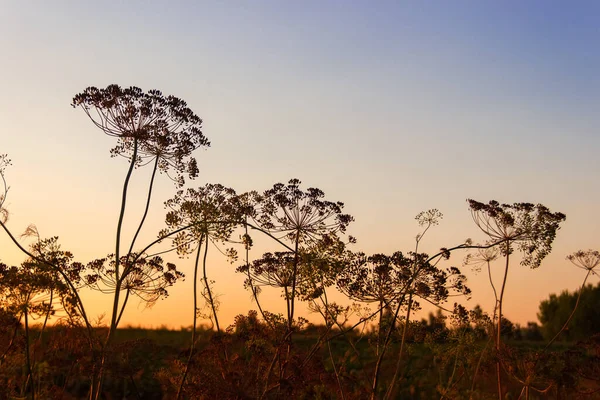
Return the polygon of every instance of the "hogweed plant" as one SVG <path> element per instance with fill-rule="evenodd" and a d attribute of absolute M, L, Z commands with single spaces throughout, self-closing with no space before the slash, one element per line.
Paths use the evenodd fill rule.
<path fill-rule="evenodd" d="M 594 275 L 598 276 L 596 269 L 600 264 L 600 252 L 590 249 L 585 251 L 581 250 L 574 252 L 565 258 L 576 267 L 585 270 L 586 274 L 577 295 L 575 303 L 569 315 L 558 331 L 548 342 L 540 352 L 536 352 L 531 354 L 526 354 L 527 362 L 516 363 L 514 358 L 506 357 L 514 364 L 521 366 L 519 370 L 521 376 L 515 376 L 515 378 L 523 387 L 522 394 L 526 400 L 529 400 L 531 392 L 546 393 L 554 386 L 554 382 L 548 380 L 541 377 L 540 365 L 542 365 L 541 369 L 544 369 L 547 360 L 550 356 L 547 352 L 551 346 L 561 335 L 568 327 L 576 312 L 579 306 L 582 294 L 586 284 L 590 275 Z"/>
<path fill-rule="evenodd" d="M 173 199 L 168 200 L 165 204 L 169 211 L 166 217 L 166 229 L 160 236 L 166 236 L 170 230 L 175 231 L 187 226 L 187 229 L 181 231 L 173 237 L 173 245 L 179 255 L 184 256 L 195 252 L 193 283 L 193 320 L 190 353 L 176 398 L 180 398 L 193 355 L 196 341 L 197 318 L 199 313 L 197 284 L 199 265 L 202 264 L 202 270 L 203 288 L 201 293 L 211 310 L 210 318 L 216 327 L 217 332 L 221 332 L 217 311 L 218 303 L 213 293 L 207 273 L 207 257 L 210 243 L 223 253 L 219 246 L 229 241 L 234 230 L 241 223 L 240 209 L 235 191 L 220 184 L 207 184 L 202 187 L 179 192 Z M 229 249 L 226 254 L 235 258 L 235 253 Z"/>
<path fill-rule="evenodd" d="M 502 343 L 501 334 L 502 308 L 511 255 L 516 248 L 521 254 L 521 265 L 533 268 L 539 267 L 542 261 L 551 251 L 553 242 L 560 225 L 567 217 L 561 212 L 551 212 L 545 205 L 526 203 L 502 204 L 493 200 L 486 204 L 470 199 L 468 201 L 472 217 L 477 226 L 493 243 L 498 243 L 500 251 L 505 260 L 504 274 L 497 302 L 497 325 L 495 345 L 497 353 L 500 353 Z M 496 364 L 497 376 L 497 386 L 499 399 L 503 399 L 503 392 L 501 374 L 501 362 L 499 358 Z"/>
<path fill-rule="evenodd" d="M 397 382 L 400 378 L 400 372 L 402 364 L 405 344 L 412 311 L 419 308 L 419 299 L 439 307 L 451 296 L 469 296 L 471 291 L 466 285 L 466 278 L 459 269 L 453 266 L 445 269 L 438 267 L 440 261 L 449 259 L 453 251 L 472 247 L 469 239 L 462 244 L 450 248 L 442 247 L 439 252 L 432 256 L 419 252 L 420 244 L 425 234 L 443 218 L 443 214 L 438 209 L 431 209 L 418 214 L 415 219 L 422 230 L 415 238 L 415 250 L 409 254 L 410 258 L 408 280 L 405 285 L 407 290 L 402 294 L 402 301 L 398 302 L 394 316 L 395 321 L 401 309 L 403 301 L 407 301 L 403 330 L 394 374 L 383 398 L 389 399 L 394 397 Z M 383 360 L 383 351 L 376 366 L 372 397 L 373 399 L 377 390 L 379 368 Z M 392 332 L 393 324 L 388 330 L 385 342 L 387 346 Z"/>
<path fill-rule="evenodd" d="M 594 275 L 598 276 L 598 272 L 596 272 L 596 268 L 600 265 L 600 251 L 590 249 L 586 251 L 580 250 L 568 255 L 566 258 L 575 266 L 586 271 L 586 274 L 581 286 L 573 309 L 569 316 L 561 328 L 545 347 L 546 350 L 551 346 L 554 341 L 556 341 L 568 326 L 574 315 L 579 305 L 580 300 L 586 284 L 590 275 Z"/>
<path fill-rule="evenodd" d="M 552 212 L 543 205 L 469 201 L 472 218 L 487 238 L 481 245 L 468 240 L 430 255 L 421 250 L 422 239 L 443 217 L 436 208 L 416 216 L 420 231 L 410 251 L 368 255 L 350 249 L 356 240 L 345 233 L 353 218 L 344 212 L 344 203 L 328 201 L 320 188 L 303 189 L 298 179 L 276 184 L 267 191 L 238 194 L 232 189 L 212 183 L 192 189 L 183 188 L 187 179 L 197 178 L 199 171 L 193 152 L 210 144 L 202 132 L 202 120 L 189 109 L 184 101 L 158 92 L 111 85 L 103 89 L 89 87 L 73 98 L 72 107 L 80 108 L 101 131 L 116 140 L 110 156 L 126 158 L 128 164 L 122 188 L 113 249 L 103 258 L 80 264 L 71 252 L 62 250 L 56 237 L 43 239 L 32 224 L 20 238 L 9 229 L 6 170 L 11 160 L 0 154 L 0 226 L 27 259 L 16 268 L 0 263 L 0 382 L 0 395 L 32 398 L 71 397 L 94 399 L 144 397 L 163 382 L 162 395 L 180 398 L 380 398 L 437 393 L 444 399 L 474 394 L 479 374 L 496 379 L 498 395 L 503 396 L 501 368 L 527 399 L 530 391 L 548 392 L 559 380 L 537 364 L 561 356 L 544 352 L 565 331 L 579 305 L 582 290 L 568 319 L 543 351 L 523 355 L 502 344 L 501 327 L 511 325 L 502 312 L 509 265 L 518 251 L 522 265 L 537 268 L 550 251 L 564 214 Z M 153 345 L 150 340 L 122 341 L 114 339 L 126 308 L 135 296 L 146 307 L 167 296 L 173 285 L 184 277 L 175 265 L 162 258 L 169 252 L 193 259 L 193 313 L 191 343 L 178 346 L 162 359 L 162 351 L 147 357 Z M 260 312 L 237 317 L 234 325 L 224 330 L 207 260 L 209 251 L 217 251 L 237 262 L 236 245 L 243 246 L 244 259 L 238 268 Z M 444 305 L 453 297 L 471 295 L 462 272 L 447 261 L 456 250 L 474 249 L 464 264 L 487 270 L 496 305 L 490 318 L 479 307 L 470 312 L 460 306 L 449 312 Z M 167 203 L 166 226 L 153 241 L 140 245 L 157 178 L 162 173 L 175 182 L 177 192 Z M 141 167 L 151 169 L 139 218 L 134 221 L 131 237 L 124 238 L 126 213 L 134 172 Z M 408 371 L 415 359 L 410 342 L 422 340 L 434 331 L 436 340 L 424 348 L 433 354 L 418 357 L 421 364 L 432 360 L 437 386 L 420 393 L 418 386 L 425 381 Z M 112 297 L 106 330 L 91 322 L 79 293 L 91 287 Z M 591 275 L 597 275 L 600 253 L 590 250 L 573 253 L 568 259 L 586 272 L 583 288 Z M 279 290 L 285 302 L 285 314 L 272 314 L 258 302 L 261 290 Z M 415 321 L 415 314 L 426 302 L 452 314 L 452 328 L 445 327 L 441 313 L 428 324 Z M 266 249 L 258 259 L 249 259 L 255 231 L 271 239 L 274 247 Z M 323 327 L 309 327 L 298 314 L 301 303 L 322 318 Z M 213 327 L 198 335 L 199 302 L 203 297 Z M 505 263 L 502 285 L 492 280 L 492 264 L 502 256 Z M 68 333 L 70 339 L 52 339 L 51 319 L 62 322 L 55 332 Z M 173 245 L 166 250 L 154 247 L 166 242 Z M 346 297 L 346 302 L 335 295 L 334 289 Z M 32 327 L 32 320 L 40 321 L 40 328 Z M 351 322 L 351 315 L 358 315 L 358 322 Z M 372 325 L 374 334 L 364 332 Z"/>
<path fill-rule="evenodd" d="M 70 323 L 77 324 L 79 319 L 78 310 L 78 302 L 68 283 L 78 282 L 77 278 L 82 265 L 72 261 L 73 255 L 69 252 L 61 251 L 56 238 L 40 239 L 37 235 L 37 241 L 30 246 L 30 252 L 39 259 L 29 258 L 18 267 L 0 268 L 0 309 L 14 316 L 19 324 L 24 319 L 24 341 L 26 376 L 25 382 L 20 391 L 21 397 L 27 393 L 33 400 L 40 391 L 37 387 L 36 369 L 37 357 L 36 350 L 42 346 L 42 337 L 50 316 L 56 316 L 58 311 L 63 310 L 66 317 Z M 30 329 L 32 320 L 43 319 L 37 339 L 32 338 Z M 55 265 L 73 279 L 67 283 L 55 269 Z M 38 233 L 31 226 L 28 231 Z"/>
<path fill-rule="evenodd" d="M 179 280 L 184 278 L 184 274 L 178 271 L 175 264 L 164 261 L 160 256 L 145 256 L 132 253 L 127 256 L 122 256 L 120 264 L 124 266 L 128 272 L 119 286 L 121 291 L 126 293 L 116 320 L 118 326 L 131 295 L 137 297 L 142 305 L 146 307 L 151 307 L 160 299 L 168 296 L 168 288 L 173 285 Z M 88 264 L 84 278 L 87 286 L 104 294 L 114 294 L 117 287 L 114 270 L 115 266 L 114 255 L 110 254 L 106 258 L 94 260 Z M 129 262 L 129 258 L 135 259 L 134 263 Z"/>
<path fill-rule="evenodd" d="M 353 221 L 353 217 L 343 212 L 344 203 L 324 200 L 324 192 L 316 188 L 309 188 L 304 192 L 300 187 L 301 181 L 297 179 L 291 179 L 287 185 L 279 183 L 275 185 L 261 196 L 257 205 L 256 222 L 263 229 L 278 239 L 288 243 L 294 259 L 291 269 L 291 287 L 289 291 L 288 330 L 292 330 L 295 308 L 296 290 L 300 260 L 300 252 L 302 248 L 314 243 L 327 235 L 344 233 L 348 225 Z"/>
<path fill-rule="evenodd" d="M 218 331 L 221 331 L 215 305 L 208 278 L 206 260 L 208 252 L 208 245 L 212 243 L 219 251 L 225 252 L 219 247 L 229 241 L 235 228 L 240 225 L 241 219 L 235 191 L 220 184 L 206 184 L 205 186 L 180 192 L 172 199 L 168 200 L 165 204 L 169 211 L 166 216 L 166 229 L 161 235 L 167 235 L 170 230 L 176 230 L 187 226 L 188 228 L 176 234 L 173 238 L 173 245 L 179 255 L 184 256 L 195 252 L 194 285 L 194 309 L 198 309 L 196 284 L 201 255 L 204 247 L 202 259 L 202 277 L 204 284 L 204 290 L 207 294 L 209 305 L 212 310 L 212 319 Z M 235 256 L 234 252 L 230 250 L 225 250 L 229 256 Z"/>

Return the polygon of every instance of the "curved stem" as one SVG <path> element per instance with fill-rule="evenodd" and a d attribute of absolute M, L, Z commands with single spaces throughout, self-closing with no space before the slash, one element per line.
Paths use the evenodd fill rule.
<path fill-rule="evenodd" d="M 25 386 L 25 390 L 27 390 L 27 382 L 30 382 L 31 388 L 31 396 L 32 400 L 35 400 L 35 388 L 33 376 L 32 372 L 30 352 L 29 333 L 28 314 L 27 305 L 24 310 L 25 332 L 25 341 L 26 363 L 28 373 L 28 377 Z"/>
<path fill-rule="evenodd" d="M 340 392 L 342 400 L 345 400 L 345 397 L 343 388 L 335 362 L 331 348 L 331 343 L 328 339 L 327 342 L 328 350 L 333 369 L 338 385 Z"/>
<path fill-rule="evenodd" d="M 281 245 L 289 251 L 293 251 L 292 248 L 269 232 L 250 223 L 243 222 L 236 220 L 228 220 L 226 221 L 218 220 L 215 221 L 201 221 L 193 223 L 187 225 L 174 230 L 163 236 L 161 236 L 154 240 L 143 248 L 131 262 L 133 264 L 138 260 L 141 254 L 145 254 L 148 250 L 165 239 L 185 230 L 191 228 L 200 224 L 231 223 L 238 223 L 241 225 L 246 225 L 252 229 L 256 230 L 262 233 L 271 238 Z"/>
<path fill-rule="evenodd" d="M 209 242 L 207 239 L 205 242 L 205 246 L 203 258 L 203 278 L 208 297 L 215 321 L 216 329 L 217 327 L 217 332 L 220 332 L 220 328 L 217 313 L 216 306 L 213 298 L 212 293 L 208 279 L 206 269 L 208 248 Z M 208 236 L 205 237 L 208 239 Z"/>
<path fill-rule="evenodd" d="M 506 260 L 504 276 L 501 288 L 500 296 L 498 300 L 498 319 L 496 337 L 496 345 L 497 357 L 498 357 L 496 362 L 497 380 L 498 395 L 500 400 L 503 400 L 502 390 L 501 367 L 500 355 L 501 339 L 502 313 L 503 298 L 505 290 L 509 266 L 510 252 L 510 242 L 507 240 L 505 244 L 506 246 Z"/>
<path fill-rule="evenodd" d="M 37 340 L 39 342 L 41 342 L 43 333 L 47 324 L 51 310 L 53 299 L 54 291 L 52 288 L 50 291 L 49 307 L 47 312 L 46 313 L 44 321 L 40 330 L 40 333 Z"/>
<path fill-rule="evenodd" d="M 297 277 L 298 272 L 299 258 L 298 252 L 299 244 L 300 234 L 299 230 L 296 234 L 294 252 L 294 262 L 292 279 L 292 283 L 290 305 L 290 312 L 288 320 L 288 328 L 291 332 L 292 329 L 294 313 L 295 297 Z"/>
<path fill-rule="evenodd" d="M 120 247 L 122 228 L 126 206 L 128 189 L 130 179 L 137 160 L 138 143 L 136 138 L 134 138 L 134 148 L 129 167 L 123 186 L 121 202 L 121 207 L 117 227 L 115 249 L 115 291 L 113 301 L 111 320 L 107 336 L 102 347 L 101 354 L 101 362 L 99 372 L 98 382 L 95 396 L 96 400 L 100 399 L 103 383 L 106 358 L 106 350 L 110 343 L 115 333 L 117 326 L 117 319 L 119 311 L 119 303 L 122 280 L 119 274 L 120 258 Z"/>
<path fill-rule="evenodd" d="M 371 400 L 375 399 L 377 387 L 378 386 L 381 366 L 390 340 L 393 329 L 395 324 L 394 323 L 398 317 L 398 315 L 406 295 L 406 291 L 402 296 L 402 298 L 398 301 L 398 305 L 392 319 L 392 323 L 388 328 L 386 336 L 381 351 L 379 355 L 376 363 L 372 386 Z"/>
<path fill-rule="evenodd" d="M 120 291 L 122 280 L 119 274 L 120 258 L 120 247 L 122 228 L 126 206 L 129 182 L 136 163 L 138 146 L 137 137 L 134 140 L 134 148 L 128 171 L 124 182 L 121 201 L 121 207 L 117 226 L 115 250 L 115 292 L 113 304 L 113 309 L 111 319 L 111 323 L 105 343 L 105 347 L 108 345 L 113 335 L 116 328 L 116 324 L 118 313 Z"/>
<path fill-rule="evenodd" d="M 45 315 L 44 321 L 40 329 L 40 332 L 36 341 L 39 347 L 40 346 L 42 345 L 42 341 L 43 333 L 47 325 L 47 323 L 49 319 L 50 313 L 52 310 L 52 305 L 54 293 L 54 289 L 50 289 L 49 307 Z M 32 368 L 35 368 L 35 348 L 33 352 L 33 357 Z"/>
<path fill-rule="evenodd" d="M 250 272 L 249 259 L 249 244 L 245 242 L 245 252 L 246 268 L 247 272 L 248 282 L 252 291 L 253 296 L 262 317 L 268 324 L 272 326 L 271 322 L 266 319 L 264 312 L 258 298 L 257 288 L 255 288 Z M 247 216 L 246 221 L 244 225 L 246 238 L 249 238 L 248 231 Z"/>
<path fill-rule="evenodd" d="M 406 341 L 407 328 L 409 324 L 412 305 L 413 299 L 412 300 L 413 294 L 412 291 L 409 295 L 409 299 L 408 306 L 405 323 L 403 329 L 399 353 L 397 362 L 393 378 L 385 396 L 386 399 L 390 399 L 394 393 L 394 389 L 397 381 L 400 369 L 403 353 L 404 346 Z"/>
<path fill-rule="evenodd" d="M 126 291 L 126 295 L 123 301 L 123 303 L 117 319 L 116 321 L 116 325 L 118 326 L 123 314 L 129 298 L 130 293 L 130 289 L 127 289 Z"/>
<path fill-rule="evenodd" d="M 377 336 L 376 349 L 376 355 L 379 355 L 381 344 L 382 335 L 383 311 L 384 305 L 383 300 L 379 299 L 378 328 Z"/>
<path fill-rule="evenodd" d="M 21 251 L 32 259 L 37 261 L 54 269 L 54 271 L 58 272 L 67 284 L 72 293 L 76 299 L 77 305 L 86 325 L 88 332 L 88 340 L 91 348 L 93 348 L 93 328 L 87 316 L 83 303 L 75 286 L 63 270 L 57 266 L 41 258 L 34 255 L 23 247 L 16 239 L 14 236 L 2 221 L 0 221 L 0 225 L 4 230 L 12 241 Z"/>
<path fill-rule="evenodd" d="M 494 315 L 496 315 L 496 310 L 498 305 L 498 301 L 499 301 L 496 289 L 492 278 L 490 261 L 487 261 L 487 264 L 488 276 L 491 287 L 492 287 L 495 299 Z"/>
<path fill-rule="evenodd" d="M 7 355 L 13 345 L 20 325 L 21 315 L 19 315 L 19 317 L 16 323 L 15 322 L 15 327 L 10 341 L 7 347 L 4 352 L 0 355 L 0 365 L 5 356 Z"/>
<path fill-rule="evenodd" d="M 577 309 L 583 292 L 585 288 L 585 285 L 592 271 L 593 270 L 589 269 L 579 291 L 575 305 L 572 311 L 567 320 L 559 331 L 548 343 L 544 348 L 543 351 L 547 350 L 551 345 L 560 335 L 567 327 L 574 315 Z"/>
<path fill-rule="evenodd" d="M 490 336 L 479 357 L 474 374 L 472 380 L 469 398 L 471 400 L 473 397 L 474 390 L 475 388 L 476 378 L 479 372 L 480 367 L 483 359 L 483 357 L 487 348 L 490 344 L 492 340 L 492 336 Z"/>
<path fill-rule="evenodd" d="M 284 286 L 284 294 L 286 301 L 287 318 L 288 322 L 288 331 L 291 332 L 291 329 L 289 329 L 290 325 L 289 321 L 291 320 L 290 307 L 290 296 L 288 286 Z"/>
<path fill-rule="evenodd" d="M 139 225 L 133 238 L 130 246 L 128 254 L 132 253 L 136 240 L 142 228 L 148 213 L 152 195 L 153 187 L 154 182 L 158 165 L 159 158 L 156 157 L 150 182 L 147 196 L 145 208 L 144 213 Z"/>
<path fill-rule="evenodd" d="M 184 372 L 177 394 L 176 399 L 180 399 L 185 382 L 191 363 L 193 356 L 196 338 L 197 316 L 197 285 L 198 269 L 202 245 L 202 242 L 205 236 L 201 236 L 196 255 L 194 270 L 193 292 L 194 312 L 193 317 L 192 336 L 191 341 L 190 352 L 185 368 Z"/>

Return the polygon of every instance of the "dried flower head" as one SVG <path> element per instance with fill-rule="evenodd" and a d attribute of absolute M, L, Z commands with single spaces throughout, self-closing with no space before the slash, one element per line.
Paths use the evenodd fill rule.
<path fill-rule="evenodd" d="M 262 196 L 258 205 L 257 219 L 261 227 L 276 234 L 281 234 L 289 240 L 301 243 L 312 242 L 325 235 L 340 232 L 344 232 L 349 224 L 354 219 L 350 215 L 342 213 L 343 203 L 323 200 L 324 192 L 316 188 L 309 188 L 305 191 L 300 189 L 301 180 L 291 179 L 287 185 L 280 183 L 275 185 Z"/>
<path fill-rule="evenodd" d="M 113 156 L 134 157 L 135 164 L 141 164 L 146 159 L 156 160 L 159 170 L 168 174 L 171 167 L 175 173 L 174 180 L 181 187 L 184 183 L 183 174 L 188 174 L 192 180 L 198 173 L 197 161 L 190 154 L 199 147 L 209 147 L 210 143 L 201 131 L 202 120 L 188 107 L 185 101 L 173 96 L 165 96 L 158 90 L 143 91 L 136 87 L 123 88 L 114 84 L 102 89 L 90 87 L 73 97 L 72 107 L 81 107 L 94 124 L 108 135 L 118 138 L 117 145 L 110 151 Z"/>
<path fill-rule="evenodd" d="M 239 266 L 236 270 L 241 273 L 247 274 L 251 277 L 246 280 L 246 285 L 250 285 L 250 278 L 254 286 L 267 286 L 287 289 L 292 288 L 294 276 L 294 266 L 296 258 L 292 252 L 270 252 L 263 254 L 262 258 L 255 260 L 251 263 L 246 264 Z M 303 267 L 301 262 L 298 267 L 300 269 Z M 298 274 L 300 278 L 303 274 Z"/>
<path fill-rule="evenodd" d="M 600 263 L 600 252 L 591 249 L 586 251 L 579 250 L 568 256 L 565 258 L 578 267 L 589 271 L 593 271 Z"/>
<path fill-rule="evenodd" d="M 469 199 L 468 202 L 474 222 L 493 242 L 504 242 L 508 245 L 501 248 L 503 255 L 512 251 L 511 244 L 515 244 L 523 255 L 521 264 L 536 269 L 550 252 L 559 226 L 567 217 L 562 213 L 558 212 L 552 213 L 545 205 L 526 203 L 502 204 L 493 200 L 486 204 Z"/>
<path fill-rule="evenodd" d="M 175 264 L 169 263 L 165 264 L 162 258 L 157 256 L 151 257 L 138 257 L 135 253 L 132 257 L 123 256 L 120 263 L 124 268 L 120 289 L 125 290 L 136 296 L 150 308 L 158 299 L 169 296 L 167 289 L 185 276 L 177 270 Z M 110 254 L 106 258 L 95 260 L 88 264 L 88 269 L 92 272 L 86 276 L 86 282 L 89 287 L 104 293 L 114 293 L 116 287 L 114 255 Z M 131 262 L 132 258 L 135 262 Z"/>
<path fill-rule="evenodd" d="M 184 192 L 180 191 L 174 198 L 167 201 L 164 205 L 172 211 L 167 212 L 166 220 L 167 230 L 162 232 L 162 236 L 168 235 L 169 230 L 176 230 L 186 226 L 191 226 L 175 236 L 174 243 L 179 254 L 187 254 L 192 251 L 193 244 L 205 239 L 214 242 L 225 242 L 229 239 L 233 231 L 242 219 L 238 199 L 234 190 L 219 184 L 207 184 L 196 189 L 190 188 Z"/>
<path fill-rule="evenodd" d="M 411 274 L 410 268 L 412 261 L 404 256 L 401 252 L 397 252 L 390 256 L 379 254 L 368 256 L 362 253 L 351 254 L 346 262 L 346 267 L 339 272 L 337 279 L 337 287 L 351 299 L 364 302 L 382 302 L 386 304 L 406 290 Z"/>
<path fill-rule="evenodd" d="M 464 265 L 471 265 L 475 271 L 481 271 L 482 266 L 486 266 L 496 260 L 499 256 L 500 251 L 497 246 L 491 246 L 493 247 L 478 248 L 472 253 L 467 254 L 464 261 Z"/>

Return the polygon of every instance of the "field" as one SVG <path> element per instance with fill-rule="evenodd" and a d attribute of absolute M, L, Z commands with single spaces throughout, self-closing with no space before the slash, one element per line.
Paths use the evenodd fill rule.
<path fill-rule="evenodd" d="M 200 329 L 182 397 L 188 398 L 242 398 L 360 399 L 369 397 L 377 355 L 376 331 L 360 334 L 356 331 L 341 334 L 339 330 L 310 325 L 296 332 L 289 341 L 276 339 L 268 326 L 260 323 L 251 315 L 239 318 L 224 334 Z M 493 345 L 472 330 L 456 331 L 445 329 L 436 331 L 412 327 L 400 365 L 397 389 L 389 398 L 406 399 L 497 399 Z M 148 329 L 129 327 L 119 329 L 109 355 L 108 369 L 105 374 L 104 397 L 108 399 L 167 399 L 175 397 L 189 353 L 190 330 Z M 505 398 L 525 398 L 524 386 L 528 373 L 531 380 L 530 399 L 593 398 L 598 387 L 599 340 L 584 343 L 556 343 L 541 359 L 537 366 L 531 368 L 536 356 L 542 354 L 543 342 L 507 340 L 502 357 Z M 31 344 L 32 361 L 38 398 L 69 399 L 86 398 L 91 382 L 93 364 L 86 351 L 85 332 L 80 328 L 58 326 L 47 327 L 41 339 Z M 4 353 L 0 367 L 0 399 L 18 399 L 27 377 L 23 342 L 16 340 L 8 350 L 5 345 L 7 337 L 3 337 Z M 401 337 L 394 333 L 387 348 L 389 355 L 381 365 L 379 397 L 383 397 L 396 370 Z M 288 361 L 279 371 L 274 369 L 274 357 L 286 357 Z M 39 338 L 39 326 L 29 330 L 30 337 Z M 97 329 L 96 335 L 105 335 L 107 330 Z M 533 389 L 549 389 L 543 394 Z"/>

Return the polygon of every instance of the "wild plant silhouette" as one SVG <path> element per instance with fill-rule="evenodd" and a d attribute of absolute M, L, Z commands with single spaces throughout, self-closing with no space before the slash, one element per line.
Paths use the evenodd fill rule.
<path fill-rule="evenodd" d="M 524 266 L 537 269 L 550 252 L 565 215 L 541 204 L 468 201 L 475 235 L 483 233 L 483 241 L 457 239 L 452 243 L 433 244 L 440 250 L 429 254 L 422 251 L 422 243 L 444 217 L 438 209 L 423 211 L 414 218 L 419 229 L 412 248 L 365 255 L 358 240 L 349 234 L 354 217 L 346 213 L 343 202 L 330 200 L 321 189 L 303 185 L 298 178 L 240 194 L 236 190 L 217 183 L 189 187 L 189 181 L 201 177 L 194 151 L 211 145 L 202 130 L 202 121 L 183 100 L 159 91 L 113 85 L 103 88 L 90 87 L 73 97 L 72 106 L 83 111 L 96 128 L 117 141 L 109 154 L 126 159 L 119 211 L 115 218 L 114 247 L 100 252 L 107 257 L 79 262 L 73 253 L 63 249 L 58 237 L 43 237 L 34 224 L 26 227 L 20 236 L 11 224 L 8 199 L 11 162 L 7 155 L 0 155 L 0 227 L 24 258 L 18 267 L 0 263 L 0 399 L 24 398 L 223 399 L 394 399 L 573 398 L 595 395 L 600 389 L 597 331 L 582 331 L 580 315 L 587 315 L 598 290 L 586 284 L 597 275 L 600 258 L 596 250 L 577 251 L 566 258 L 585 273 L 579 292 L 552 296 L 540 306 L 541 327 L 532 322 L 526 327 L 515 326 L 503 312 L 507 275 L 515 257 Z M 133 298 L 147 308 L 168 295 L 183 278 L 192 279 L 189 330 L 121 328 L 122 316 Z M 220 278 L 216 267 L 208 263 L 208 254 L 222 254 L 222 263 L 239 272 L 258 310 L 250 310 L 227 325 L 218 311 L 224 306 L 212 285 Z M 171 199 L 163 199 L 166 212 L 164 225 L 150 241 L 142 242 L 155 186 L 162 174 L 176 183 Z M 461 303 L 471 295 L 464 266 L 487 273 L 495 302 L 492 310 L 468 309 Z M 134 235 L 125 238 L 131 177 L 144 167 L 151 171 L 140 216 L 131 227 Z M 96 290 L 107 298 L 106 319 L 88 315 L 83 292 Z M 261 295 L 266 291 L 278 292 L 286 312 L 280 315 Z M 421 321 L 416 314 L 425 304 L 439 310 Z M 492 281 L 492 269 L 502 262 L 504 270 L 502 283 Z M 175 255 L 192 258 L 190 267 L 169 261 Z M 256 240 L 267 250 L 257 254 L 252 251 Z M 301 310 L 314 314 L 314 323 L 300 316 Z M 198 324 L 200 317 L 210 322 L 210 326 Z M 455 265 L 456 258 L 464 258 L 464 265 Z"/>

